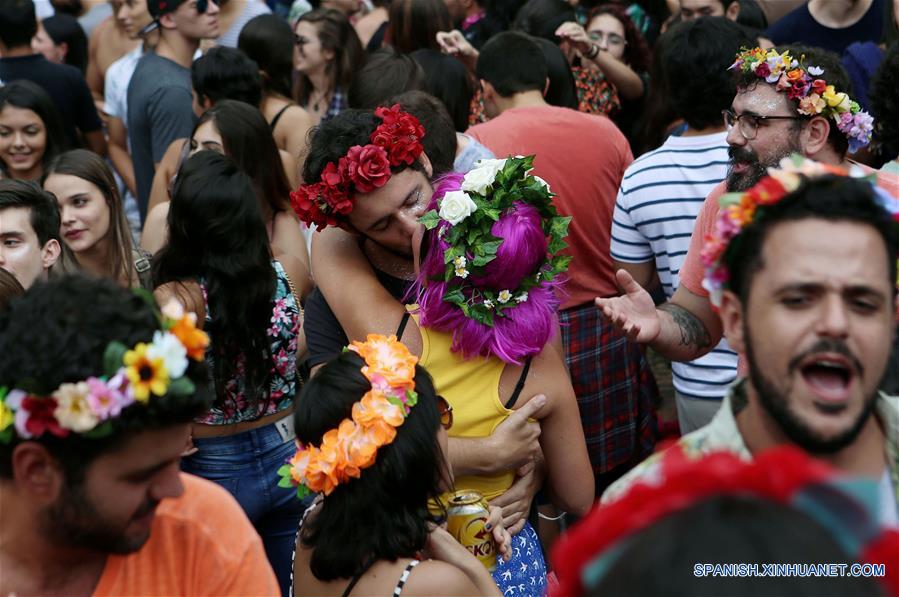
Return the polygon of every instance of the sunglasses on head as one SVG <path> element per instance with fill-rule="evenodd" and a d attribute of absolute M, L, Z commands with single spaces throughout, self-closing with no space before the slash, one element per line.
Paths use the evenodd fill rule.
<path fill-rule="evenodd" d="M 437 398 L 438 411 L 440 415 L 440 421 L 441 425 L 445 430 L 449 430 L 452 426 L 453 422 L 453 410 L 451 405 L 442 396 L 438 395 Z"/>

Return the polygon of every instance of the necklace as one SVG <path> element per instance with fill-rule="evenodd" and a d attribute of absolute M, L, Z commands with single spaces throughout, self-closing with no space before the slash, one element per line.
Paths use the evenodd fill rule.
<path fill-rule="evenodd" d="M 328 92 L 323 92 L 319 94 L 318 99 L 312 100 L 312 96 L 310 96 L 310 102 L 312 103 L 312 107 L 314 112 L 320 112 L 320 103 L 329 95 Z M 327 101 L 324 105 L 327 106 Z"/>

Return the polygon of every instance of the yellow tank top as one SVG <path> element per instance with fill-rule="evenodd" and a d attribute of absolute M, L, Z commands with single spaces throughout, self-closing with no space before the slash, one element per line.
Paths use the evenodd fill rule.
<path fill-rule="evenodd" d="M 449 437 L 477 438 L 490 436 L 494 429 L 514 411 L 505 408 L 499 397 L 499 382 L 506 364 L 498 358 L 474 358 L 464 361 L 459 354 L 451 352 L 452 335 L 420 327 L 423 344 L 422 356 L 419 363 L 426 368 L 432 377 L 438 392 L 452 406 L 454 422 L 448 433 Z M 488 476 L 464 476 L 455 478 L 455 490 L 467 489 L 477 491 L 489 500 L 501 495 L 510 487 L 514 479 L 514 470 L 503 474 Z M 418 316 L 412 316 L 418 323 Z"/>

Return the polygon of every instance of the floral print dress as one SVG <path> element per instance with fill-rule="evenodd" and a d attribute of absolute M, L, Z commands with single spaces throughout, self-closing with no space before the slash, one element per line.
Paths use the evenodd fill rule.
<path fill-rule="evenodd" d="M 255 420 L 284 410 L 291 405 L 298 389 L 297 359 L 298 337 L 301 325 L 299 306 L 291 290 L 287 275 L 279 262 L 273 260 L 272 265 L 276 274 L 276 289 L 272 304 L 272 314 L 267 334 L 271 341 L 271 352 L 274 365 L 270 385 L 270 398 L 266 408 L 263 412 L 251 407 L 252 401 L 247 397 L 243 375 L 243 358 L 239 359 L 236 365 L 237 376 L 223 383 L 224 396 L 218 396 L 211 409 L 195 421 L 199 423 L 214 425 L 223 425 Z M 201 278 L 200 285 L 206 305 L 206 330 L 212 324 L 205 281 Z M 216 339 L 211 335 L 210 347 L 205 354 L 210 373 L 214 370 L 214 359 L 212 348 Z"/>

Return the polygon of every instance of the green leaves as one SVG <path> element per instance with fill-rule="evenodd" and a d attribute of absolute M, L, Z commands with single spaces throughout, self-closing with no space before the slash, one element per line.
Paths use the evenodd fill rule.
<path fill-rule="evenodd" d="M 291 475 L 291 466 L 288 464 L 283 464 L 277 471 L 277 473 L 281 478 L 278 483 L 278 487 L 289 488 L 293 486 L 293 481 Z"/>
<path fill-rule="evenodd" d="M 193 394 L 196 390 L 194 383 L 185 375 L 171 382 L 168 388 L 168 393 L 172 395 L 181 396 L 188 396 Z"/>
<path fill-rule="evenodd" d="M 125 345 L 117 341 L 111 341 L 104 352 L 103 363 L 105 373 L 110 377 L 114 376 L 123 365 L 123 358 L 128 349 Z"/>
<path fill-rule="evenodd" d="M 112 434 L 113 430 L 113 424 L 111 420 L 107 420 L 89 431 L 84 433 L 83 436 L 88 438 L 95 439 L 106 437 Z"/>
<path fill-rule="evenodd" d="M 431 210 L 425 214 L 420 218 L 420 222 L 424 225 L 427 230 L 431 230 L 435 228 L 440 222 L 440 218 L 436 210 Z"/>

